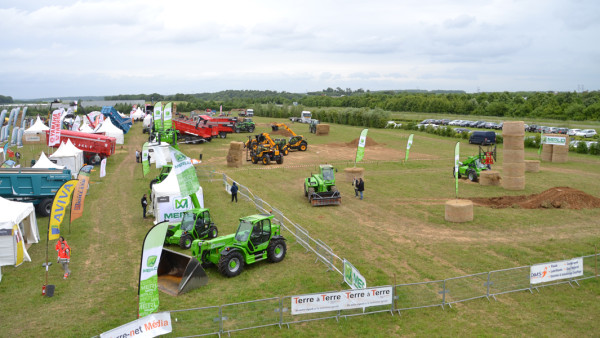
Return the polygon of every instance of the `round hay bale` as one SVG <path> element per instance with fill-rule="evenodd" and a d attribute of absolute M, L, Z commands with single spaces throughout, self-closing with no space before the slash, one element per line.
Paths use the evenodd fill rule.
<path fill-rule="evenodd" d="M 552 162 L 557 163 L 566 163 L 568 160 L 568 153 L 560 153 L 558 154 L 552 154 Z"/>
<path fill-rule="evenodd" d="M 519 177 L 524 175 L 525 171 L 525 162 L 521 163 L 504 163 L 503 170 L 503 176 L 515 177 Z"/>
<path fill-rule="evenodd" d="M 345 177 L 345 181 L 348 182 L 352 182 L 354 178 L 363 178 L 364 180 L 364 168 L 353 167 L 351 168 L 346 168 L 344 169 Z"/>
<path fill-rule="evenodd" d="M 504 164 L 511 163 L 523 163 L 524 161 L 524 150 L 518 150 L 504 149 L 503 152 L 503 160 Z"/>
<path fill-rule="evenodd" d="M 479 181 L 480 185 L 485 186 L 498 186 L 500 181 L 500 175 L 498 171 L 490 170 L 485 170 L 480 172 L 480 176 Z"/>
<path fill-rule="evenodd" d="M 503 137 L 510 136 L 524 136 L 525 134 L 524 123 L 523 121 L 509 121 L 503 123 L 502 132 Z"/>
<path fill-rule="evenodd" d="M 233 141 L 231 142 L 230 143 L 230 149 L 235 150 L 239 150 L 243 149 L 244 145 L 244 143 L 242 142 Z"/>
<path fill-rule="evenodd" d="M 524 136 L 507 136 L 503 138 L 503 148 L 506 150 L 524 150 Z"/>
<path fill-rule="evenodd" d="M 540 170 L 540 161 L 538 160 L 525 160 L 525 171 L 528 172 L 539 172 Z"/>
<path fill-rule="evenodd" d="M 316 134 L 317 136 L 328 135 L 330 130 L 330 126 L 327 124 L 318 124 L 316 127 Z"/>
<path fill-rule="evenodd" d="M 446 202 L 445 205 L 445 220 L 450 222 L 459 223 L 473 221 L 473 202 L 469 200 L 454 199 Z"/>
<path fill-rule="evenodd" d="M 525 177 L 523 176 L 518 177 L 504 176 L 502 178 L 502 187 L 507 190 L 524 190 L 525 188 Z"/>

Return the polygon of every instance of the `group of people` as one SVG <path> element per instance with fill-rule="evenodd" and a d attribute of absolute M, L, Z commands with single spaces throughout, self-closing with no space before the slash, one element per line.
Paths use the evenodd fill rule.
<path fill-rule="evenodd" d="M 360 194 L 360 200 L 364 199 L 363 198 L 364 186 L 364 182 L 362 178 L 356 178 L 356 176 L 353 180 L 352 185 L 354 187 L 355 193 L 355 197 L 359 197 Z"/>
<path fill-rule="evenodd" d="M 61 263 L 64 271 L 63 279 L 67 279 L 70 275 L 71 272 L 68 266 L 70 262 L 71 253 L 71 249 L 66 241 L 63 236 L 60 236 L 56 244 L 55 248 L 58 255 L 57 259 L 57 263 Z"/>

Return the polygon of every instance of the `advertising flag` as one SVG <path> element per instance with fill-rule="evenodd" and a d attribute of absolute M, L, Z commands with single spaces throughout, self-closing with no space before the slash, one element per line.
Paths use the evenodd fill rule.
<path fill-rule="evenodd" d="M 540 146 L 538 150 L 538 155 L 541 155 L 542 149 L 545 139 L 545 138 L 543 134 L 543 130 L 542 129 L 540 136 Z"/>
<path fill-rule="evenodd" d="M 61 112 L 60 110 L 56 110 L 52 113 L 51 122 L 48 144 L 51 147 L 60 144 L 61 116 Z"/>
<path fill-rule="evenodd" d="M 164 129 L 168 129 L 172 128 L 172 103 L 170 102 L 166 104 L 163 111 L 163 127 Z"/>
<path fill-rule="evenodd" d="M 161 102 L 157 102 L 154 107 L 153 114 L 153 118 L 156 132 L 157 131 L 162 131 L 163 129 L 162 110 L 162 104 Z"/>
<path fill-rule="evenodd" d="M 364 154 L 368 129 L 364 129 L 361 133 L 357 149 L 355 163 L 362 161 Z"/>
<path fill-rule="evenodd" d="M 55 240 L 59 238 L 60 234 L 60 226 L 62 222 L 71 199 L 72 194 L 78 181 L 76 180 L 69 180 L 62 185 L 57 192 L 54 198 L 50 215 L 48 229 L 48 240 Z"/>
<path fill-rule="evenodd" d="M 143 317 L 156 311 L 159 305 L 158 280 L 157 272 L 161 256 L 164 241 L 169 223 L 165 221 L 157 224 L 150 229 L 146 235 L 144 241 L 140 266 L 139 284 L 138 291 L 139 297 L 138 318 Z"/>
<path fill-rule="evenodd" d="M 143 144 L 142 151 L 142 162 L 143 176 L 144 176 L 149 173 L 150 169 L 150 165 L 148 157 L 149 152 L 148 151 L 148 142 L 146 142 Z"/>
<path fill-rule="evenodd" d="M 407 162 L 409 156 L 409 152 L 412 145 L 413 141 L 414 134 L 410 134 L 407 143 L 406 152 L 404 162 Z"/>
<path fill-rule="evenodd" d="M 7 153 L 9 144 L 9 142 L 6 142 L 3 147 L 3 152 L 4 160 L 6 160 Z"/>
<path fill-rule="evenodd" d="M 455 186 L 455 192 L 457 198 L 458 196 L 458 179 L 459 155 L 459 146 L 460 142 L 457 142 L 455 147 L 454 166 Z"/>
<path fill-rule="evenodd" d="M 90 164 L 81 168 L 78 175 L 78 182 L 75 188 L 74 192 L 73 203 L 71 209 L 71 213 L 70 218 L 71 222 L 82 216 L 84 205 L 85 196 L 86 196 L 89 184 L 90 177 L 90 173 L 93 168 Z"/>
<path fill-rule="evenodd" d="M 196 193 L 199 188 L 199 184 L 195 169 L 191 161 L 191 159 L 184 154 L 174 148 L 170 147 L 171 156 L 173 168 L 172 169 L 175 173 L 177 178 L 178 184 L 181 192 L 181 196 L 188 196 Z"/>
<path fill-rule="evenodd" d="M 99 177 L 101 178 L 106 176 L 106 167 L 107 159 L 105 158 L 101 160 L 100 173 Z"/>

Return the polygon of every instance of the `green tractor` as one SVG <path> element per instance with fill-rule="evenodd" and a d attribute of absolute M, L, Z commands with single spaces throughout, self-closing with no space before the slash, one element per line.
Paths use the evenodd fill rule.
<path fill-rule="evenodd" d="M 164 241 L 165 244 L 179 245 L 183 249 L 188 249 L 192 246 L 192 242 L 195 240 L 207 238 L 216 238 L 218 235 L 218 230 L 211 219 L 209 209 L 203 208 L 195 208 L 184 213 L 183 217 L 181 222 L 169 226 Z"/>
<path fill-rule="evenodd" d="M 162 182 L 168 176 L 172 169 L 172 165 L 168 164 L 169 165 L 163 165 L 160 172 L 158 176 L 150 182 L 150 190 L 152 190 L 153 185 Z"/>
<path fill-rule="evenodd" d="M 310 133 L 315 133 L 316 135 L 317 125 L 320 123 L 319 120 L 312 119 L 309 125 L 309 129 Z"/>
<path fill-rule="evenodd" d="M 275 263 L 282 261 L 286 254 L 287 249 L 285 239 L 280 232 L 280 226 L 272 223 L 273 215 L 265 214 L 258 214 L 241 218 L 236 233 L 205 241 L 201 240 L 194 240 L 191 251 L 192 255 L 205 266 L 213 264 L 217 267 L 220 273 L 227 277 L 233 277 L 238 275 L 242 272 L 245 265 L 255 263 L 259 261 L 266 260 Z"/>
<path fill-rule="evenodd" d="M 243 132 L 248 132 L 252 133 L 255 129 L 255 124 L 252 120 L 251 118 L 241 118 L 236 122 L 235 127 L 235 131 L 236 133 Z"/>
<path fill-rule="evenodd" d="M 491 170 L 491 164 L 493 164 L 496 159 L 496 149 L 495 145 L 493 146 L 488 146 L 486 150 L 479 146 L 479 154 L 468 157 L 464 162 L 459 162 L 458 171 L 458 178 L 467 177 L 470 181 L 474 182 L 478 182 L 481 171 L 487 170 Z M 456 170 L 453 166 L 453 176 L 456 177 Z"/>
<path fill-rule="evenodd" d="M 335 185 L 335 176 L 334 171 L 337 172 L 337 169 L 330 165 L 320 165 L 320 173 L 316 174 L 311 174 L 311 176 L 305 179 L 304 186 L 304 194 L 308 199 L 312 206 L 335 205 L 341 205 L 341 195 L 336 186 Z"/>

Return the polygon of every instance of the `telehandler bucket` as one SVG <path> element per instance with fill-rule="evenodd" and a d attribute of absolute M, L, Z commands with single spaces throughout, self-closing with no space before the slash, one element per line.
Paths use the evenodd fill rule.
<path fill-rule="evenodd" d="M 205 272 L 200 263 L 196 258 L 171 250 L 163 248 L 157 272 L 158 278 L 158 289 L 170 295 L 175 296 L 192 290 L 204 286 L 208 283 L 208 277 Z"/>
<path fill-rule="evenodd" d="M 337 191 L 333 191 L 329 192 L 325 192 L 313 193 L 310 197 L 310 201 L 312 206 L 338 205 L 342 204 L 341 203 L 341 194 Z"/>

